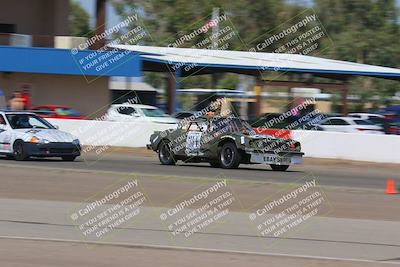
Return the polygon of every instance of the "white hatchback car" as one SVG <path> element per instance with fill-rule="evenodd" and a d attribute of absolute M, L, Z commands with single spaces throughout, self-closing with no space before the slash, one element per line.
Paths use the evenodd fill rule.
<path fill-rule="evenodd" d="M 18 111 L 0 111 L 0 154 L 15 158 L 17 160 L 25 160 L 32 156 L 37 157 L 60 157 L 66 161 L 72 161 L 80 155 L 81 148 L 79 140 L 71 134 L 59 130 L 47 121 L 33 113 Z"/>
<path fill-rule="evenodd" d="M 166 124 L 178 124 L 180 121 L 166 114 L 160 109 L 154 106 L 137 104 L 124 103 L 122 104 L 115 104 L 111 105 L 106 114 L 106 119 L 110 121 L 119 121 L 142 122 L 148 122 Z"/>
<path fill-rule="evenodd" d="M 383 128 L 374 124 L 370 121 L 352 117 L 330 117 L 325 119 L 318 125 L 325 131 L 343 132 L 350 133 L 362 133 L 379 134 L 383 134 Z"/>

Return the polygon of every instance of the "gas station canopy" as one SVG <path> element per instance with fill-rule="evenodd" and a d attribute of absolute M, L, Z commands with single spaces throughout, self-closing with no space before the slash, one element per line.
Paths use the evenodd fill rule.
<path fill-rule="evenodd" d="M 400 69 L 391 68 L 323 58 L 296 54 L 270 53 L 243 51 L 213 50 L 203 49 L 163 47 L 128 45 L 110 45 L 111 48 L 134 52 L 134 54 L 139 54 L 143 71 L 164 72 L 168 73 L 167 95 L 168 101 L 168 111 L 171 115 L 175 110 L 176 98 L 176 91 L 180 86 L 180 77 L 195 75 L 216 73 L 221 72 L 227 72 L 250 75 L 257 77 L 254 89 L 256 100 L 255 114 L 260 114 L 261 90 L 263 83 L 261 73 L 266 72 L 294 73 L 310 75 L 313 77 L 322 77 L 341 81 L 341 83 L 312 83 L 301 81 L 286 80 L 280 81 L 276 80 L 268 81 L 268 85 L 272 86 L 301 87 L 305 86 L 318 88 L 335 89 L 341 90 L 342 100 L 342 113 L 347 114 L 348 81 L 351 77 L 358 76 L 363 76 L 374 77 L 393 80 L 400 80 Z"/>
<path fill-rule="evenodd" d="M 163 47 L 128 45 L 114 45 L 110 47 L 137 52 L 140 54 L 143 64 L 143 71 L 180 71 L 180 76 L 207 74 L 217 72 L 231 72 L 252 75 L 256 75 L 263 71 L 274 71 L 298 73 L 307 73 L 322 77 L 344 80 L 350 76 L 368 76 L 396 80 L 400 80 L 400 69 L 377 66 L 336 60 L 296 54 L 287 54 L 241 51 L 216 50 L 185 48 Z"/>

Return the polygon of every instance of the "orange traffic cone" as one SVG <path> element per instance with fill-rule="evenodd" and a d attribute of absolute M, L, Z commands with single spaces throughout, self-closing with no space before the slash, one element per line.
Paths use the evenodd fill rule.
<path fill-rule="evenodd" d="M 398 193 L 396 189 L 395 184 L 393 179 L 389 179 L 388 178 L 387 183 L 385 194 L 396 194 Z"/>

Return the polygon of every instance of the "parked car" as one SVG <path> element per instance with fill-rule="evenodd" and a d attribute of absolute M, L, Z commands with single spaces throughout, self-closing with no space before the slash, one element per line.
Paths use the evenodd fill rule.
<path fill-rule="evenodd" d="M 288 129 L 295 130 L 293 129 L 312 130 L 316 130 L 318 131 L 323 130 L 317 124 L 322 121 L 326 116 L 323 114 L 316 112 L 315 113 L 311 112 L 302 116 L 294 116 L 284 117 L 282 113 L 266 113 L 259 117 L 260 118 L 253 119 L 249 121 L 252 127 L 256 128 L 263 127 L 275 129 Z"/>
<path fill-rule="evenodd" d="M 178 124 L 179 120 L 170 116 L 166 114 L 160 109 L 154 106 L 137 104 L 123 103 L 125 104 L 115 104 L 111 105 L 106 114 L 106 119 L 110 121 L 121 121 L 144 122 L 149 122 L 167 124 Z"/>
<path fill-rule="evenodd" d="M 382 126 L 386 123 L 385 117 L 384 115 L 369 113 L 349 113 L 348 116 L 350 117 L 359 118 L 363 120 L 368 120 L 377 125 Z"/>
<path fill-rule="evenodd" d="M 241 164 L 269 164 L 274 171 L 286 171 L 291 164 L 298 164 L 302 163 L 302 155 L 300 143 L 290 139 L 285 139 L 264 135 L 256 135 L 254 131 L 248 123 L 238 118 L 228 119 L 221 117 L 201 117 L 181 125 L 175 130 L 157 131 L 150 136 L 150 143 L 146 146 L 150 149 L 157 152 L 162 165 L 175 165 L 176 161 L 181 160 L 185 162 L 209 162 L 212 167 L 218 167 L 230 169 L 236 168 Z"/>
<path fill-rule="evenodd" d="M 17 160 L 25 160 L 32 156 L 37 157 L 60 157 L 66 161 L 72 161 L 80 155 L 80 143 L 77 138 L 66 132 L 61 131 L 44 119 L 33 113 L 27 112 L 0 111 L 0 154 L 15 158 Z"/>
<path fill-rule="evenodd" d="M 383 134 L 383 128 L 367 120 L 363 120 L 358 118 L 350 117 L 330 117 L 323 120 L 319 125 L 323 131 L 345 132 L 348 133 L 364 133 L 379 134 Z"/>
<path fill-rule="evenodd" d="M 44 118 L 49 118 L 68 119 L 86 119 L 79 112 L 71 108 L 65 106 L 53 105 L 41 105 L 43 106 L 38 106 L 31 109 L 34 113 Z"/>
<path fill-rule="evenodd" d="M 393 120 L 393 119 L 388 118 L 384 115 L 372 113 L 351 113 L 350 112 L 349 117 L 359 118 L 365 120 L 367 120 L 383 128 L 384 133 L 387 134 L 397 134 L 394 132 L 397 132 L 396 126 Z"/>

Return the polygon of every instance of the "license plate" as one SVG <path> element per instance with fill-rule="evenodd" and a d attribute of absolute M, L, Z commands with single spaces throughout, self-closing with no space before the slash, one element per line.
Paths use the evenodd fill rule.
<path fill-rule="evenodd" d="M 276 164 L 285 165 L 290 165 L 291 163 L 291 158 L 289 157 L 283 157 L 278 155 L 270 154 L 261 154 L 253 153 L 251 157 L 251 162 L 256 163 Z"/>
<path fill-rule="evenodd" d="M 267 155 L 262 158 L 264 158 L 264 162 L 270 163 L 274 164 L 274 163 L 278 164 L 289 165 L 290 163 L 291 162 L 289 157 L 283 157 L 272 155 Z"/>

